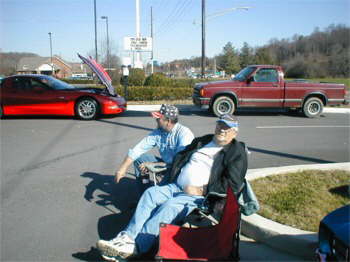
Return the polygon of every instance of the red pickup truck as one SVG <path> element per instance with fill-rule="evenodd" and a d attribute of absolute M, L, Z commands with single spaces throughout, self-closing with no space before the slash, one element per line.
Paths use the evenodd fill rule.
<path fill-rule="evenodd" d="M 342 84 L 324 83 L 317 83 L 304 80 L 284 80 L 284 74 L 281 66 L 267 65 L 251 65 L 241 70 L 233 79 L 224 81 L 217 81 L 202 83 L 197 83 L 194 88 L 193 99 L 194 104 L 209 109 L 217 116 L 228 113 L 233 114 L 237 108 L 251 107 L 262 108 L 284 108 L 302 110 L 305 116 L 312 118 L 319 116 L 322 112 L 324 106 L 329 105 L 347 104 L 348 102 L 345 98 L 345 94 L 346 86 Z"/>

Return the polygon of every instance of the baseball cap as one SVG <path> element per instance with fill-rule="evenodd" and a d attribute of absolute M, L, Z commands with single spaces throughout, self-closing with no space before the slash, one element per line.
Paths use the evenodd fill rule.
<path fill-rule="evenodd" d="M 178 108 L 172 105 L 164 104 L 162 104 L 159 111 L 153 112 L 151 112 L 151 115 L 155 118 L 160 118 L 163 116 L 164 116 L 169 119 L 174 120 L 178 118 L 179 112 Z"/>
<path fill-rule="evenodd" d="M 225 123 L 228 127 L 233 128 L 237 131 L 238 129 L 238 122 L 237 118 L 230 114 L 223 114 L 225 115 L 221 115 L 217 121 L 217 122 L 221 122 Z"/>

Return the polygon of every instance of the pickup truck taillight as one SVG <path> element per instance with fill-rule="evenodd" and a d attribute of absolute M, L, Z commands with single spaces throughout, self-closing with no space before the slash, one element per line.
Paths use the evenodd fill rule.
<path fill-rule="evenodd" d="M 204 97 L 205 93 L 204 88 L 201 88 L 199 93 L 200 95 L 200 96 Z"/>

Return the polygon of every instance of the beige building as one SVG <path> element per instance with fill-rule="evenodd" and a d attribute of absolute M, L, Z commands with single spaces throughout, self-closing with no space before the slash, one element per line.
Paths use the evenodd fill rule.
<path fill-rule="evenodd" d="M 25 57 L 20 60 L 17 66 L 17 74 L 37 74 L 54 75 L 58 78 L 66 78 L 70 77 L 75 74 L 87 74 L 91 75 L 91 71 L 86 64 L 78 63 L 70 63 L 65 61 L 61 58 L 57 56 L 53 56 L 51 65 L 51 57 Z"/>

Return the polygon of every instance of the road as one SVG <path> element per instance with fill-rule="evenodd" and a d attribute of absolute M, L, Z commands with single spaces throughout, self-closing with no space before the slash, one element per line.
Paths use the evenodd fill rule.
<path fill-rule="evenodd" d="M 1 261 L 95 261 L 100 259 L 94 247 L 99 238 L 108 239 L 123 228 L 132 214 L 129 205 L 136 197 L 132 176 L 125 178 L 118 186 L 113 183 L 112 174 L 123 159 L 128 149 L 155 127 L 155 121 L 146 112 L 128 112 L 124 115 L 87 122 L 66 118 L 6 118 L 1 120 Z M 296 115 L 289 115 L 281 113 L 242 113 L 237 114 L 240 124 L 239 140 L 245 141 L 251 152 L 249 159 L 249 168 L 256 168 L 302 164 L 345 162 L 349 161 L 349 114 L 326 114 L 316 119 L 309 119 Z M 181 122 L 192 129 L 196 136 L 211 133 L 214 129 L 216 118 L 209 116 L 204 112 L 183 112 Z M 243 244 L 242 260 L 256 260 L 247 249 L 251 246 Z"/>

